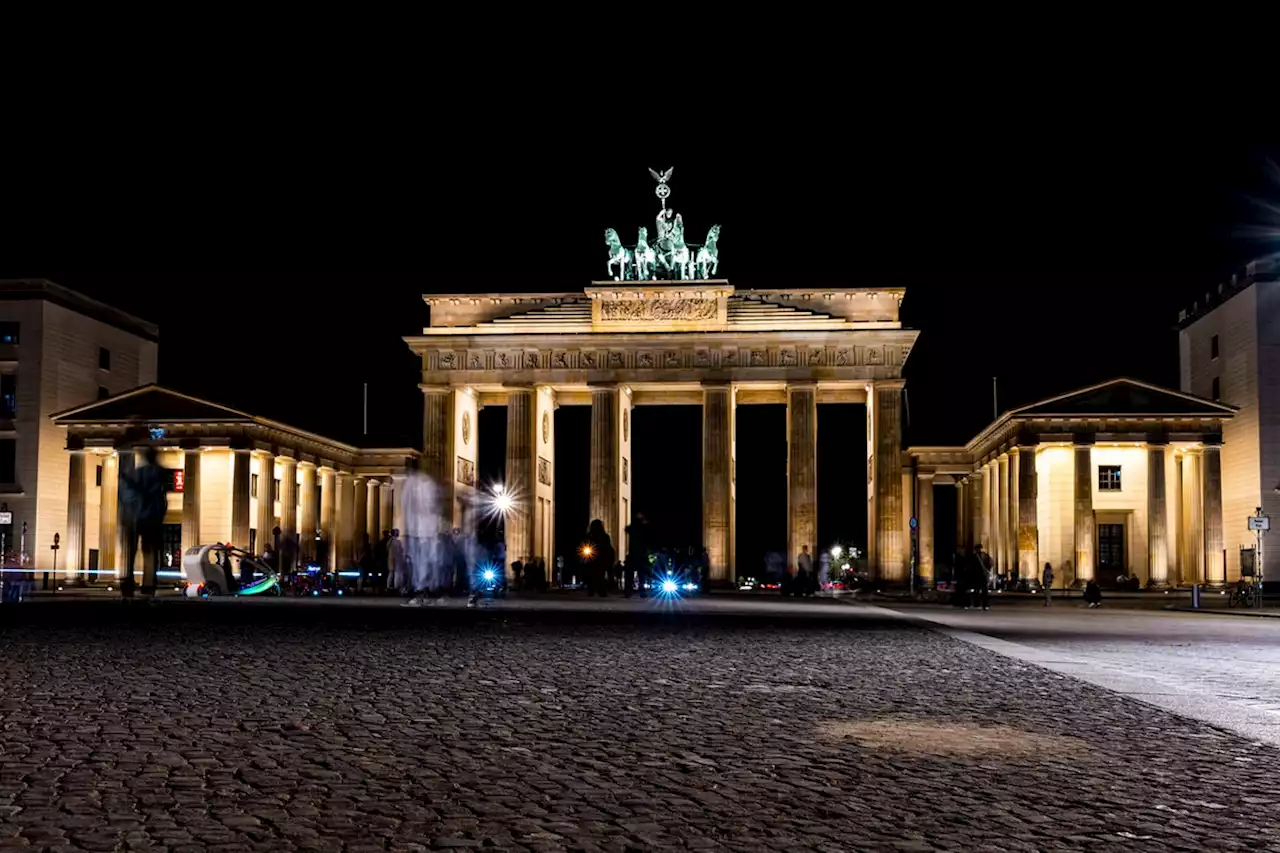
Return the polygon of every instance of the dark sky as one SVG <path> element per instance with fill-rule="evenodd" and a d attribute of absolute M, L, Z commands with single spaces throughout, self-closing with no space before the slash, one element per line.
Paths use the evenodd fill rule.
<path fill-rule="evenodd" d="M 707 116 L 684 121 L 656 119 L 644 133 L 629 133 L 609 118 L 589 125 L 562 108 L 551 114 L 532 103 L 517 114 L 452 121 L 409 132 L 406 124 L 331 126 L 318 122 L 197 133 L 193 126 L 142 141 L 134 136 L 49 145 L 17 175 L 7 175 L 0 276 L 45 276 L 159 323 L 162 331 L 161 383 L 340 438 L 361 441 L 361 383 L 370 382 L 371 443 L 420 443 L 421 406 L 414 361 L 399 338 L 425 325 L 424 291 L 572 290 L 605 275 L 604 227 L 614 226 L 630 241 L 638 224 L 652 225 L 656 204 L 647 167 L 675 166 L 672 200 L 695 241 L 720 222 L 721 273 L 738 287 L 907 286 L 903 320 L 923 333 L 907 364 L 912 443 L 964 442 L 991 419 L 991 376 L 999 376 L 1001 409 L 1120 374 L 1176 386 L 1176 313 L 1244 261 L 1280 248 L 1251 237 L 1249 229 L 1280 228 L 1280 218 L 1253 201 L 1280 203 L 1280 182 L 1267 164 L 1280 161 L 1280 138 L 1257 133 L 1257 121 L 1224 127 L 1201 115 L 1150 116 L 1122 107 L 993 119 L 959 110 L 924 116 L 903 111 L 840 121 L 823 109 L 780 109 L 749 126 Z M 644 413 L 655 435 L 687 437 L 636 452 L 649 483 L 634 505 L 671 503 L 673 539 L 696 535 L 699 508 L 697 410 Z M 863 537 L 860 411 L 824 414 L 820 427 L 852 448 L 825 461 L 823 539 Z M 743 419 L 743 433 L 761 452 L 746 520 L 771 518 L 786 496 L 768 485 L 783 470 L 781 416 L 766 409 Z M 562 490 L 579 472 L 562 457 Z"/>

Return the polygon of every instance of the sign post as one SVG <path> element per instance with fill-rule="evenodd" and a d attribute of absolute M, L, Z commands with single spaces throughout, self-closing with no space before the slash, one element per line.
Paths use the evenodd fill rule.
<path fill-rule="evenodd" d="M 1248 519 L 1248 529 L 1255 531 L 1256 543 L 1256 580 L 1258 593 L 1257 598 L 1257 605 L 1261 610 L 1264 585 L 1263 533 L 1269 530 L 1269 516 L 1264 514 L 1262 508 L 1257 507 L 1254 515 Z"/>

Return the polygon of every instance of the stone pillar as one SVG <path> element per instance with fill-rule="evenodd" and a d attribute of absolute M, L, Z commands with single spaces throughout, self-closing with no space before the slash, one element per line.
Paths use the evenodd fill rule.
<path fill-rule="evenodd" d="M 1206 442 L 1202 451 L 1203 522 L 1205 581 L 1209 586 L 1220 587 L 1226 584 L 1222 506 L 1221 448 L 1219 444 Z"/>
<path fill-rule="evenodd" d="M 337 472 L 336 477 L 336 531 L 333 563 L 335 570 L 345 570 L 351 565 L 353 552 L 353 539 L 355 524 L 355 505 L 354 476 L 347 472 Z"/>
<path fill-rule="evenodd" d="M 1006 551 L 1008 558 L 1008 572 L 1011 578 L 1016 570 L 1021 578 L 1018 541 L 1019 529 L 1020 498 L 1019 496 L 1021 451 L 1015 446 L 1009 451 L 1008 481 L 1009 479 L 1006 533 Z"/>
<path fill-rule="evenodd" d="M 1010 459 L 1007 453 L 999 457 L 997 467 L 997 499 L 995 533 L 996 539 L 995 557 L 996 572 L 1002 574 L 1007 573 L 1011 564 L 1009 542 L 1010 544 Z"/>
<path fill-rule="evenodd" d="M 183 459 L 184 480 L 182 497 L 182 544 L 183 550 L 203 544 L 201 540 L 201 472 L 203 455 L 199 448 L 184 448 Z"/>
<path fill-rule="evenodd" d="M 60 550 L 65 574 L 72 579 L 81 578 L 80 572 L 84 566 L 86 515 L 86 480 L 85 476 L 86 452 L 82 449 L 69 450 L 69 470 L 67 514 L 65 539 Z M 41 547 L 48 547 L 41 543 L 33 543 L 28 549 L 39 555 Z M 48 545 L 52 545 L 52 534 L 48 534 Z"/>
<path fill-rule="evenodd" d="M 1147 498 L 1148 552 L 1148 587 L 1165 588 L 1169 587 L 1167 521 L 1166 467 L 1166 445 L 1163 439 L 1152 439 L 1148 441 Z"/>
<path fill-rule="evenodd" d="M 1024 445 L 1019 448 L 1018 460 L 1017 555 L 1020 577 L 1028 581 L 1038 580 L 1041 573 L 1039 552 L 1038 503 L 1038 481 L 1036 467 L 1036 446 Z"/>
<path fill-rule="evenodd" d="M 117 535 L 115 547 L 116 557 L 115 567 L 118 572 L 118 579 L 123 583 L 127 577 L 131 577 L 132 567 L 126 566 L 129 550 L 129 538 L 133 533 L 132 521 L 126 516 L 126 506 L 118 500 L 120 482 L 132 476 L 136 468 L 136 452 L 131 448 L 117 451 L 117 502 L 116 525 Z"/>
<path fill-rule="evenodd" d="M 259 467 L 259 481 L 255 527 L 257 531 L 255 546 L 256 554 L 261 555 L 272 543 L 272 531 L 275 525 L 274 498 L 274 456 L 269 453 L 258 453 Z"/>
<path fill-rule="evenodd" d="M 1093 485 L 1092 438 L 1078 438 L 1074 447 L 1074 585 L 1079 586 L 1095 577 L 1095 523 L 1092 500 Z"/>
<path fill-rule="evenodd" d="M 369 479 L 366 485 L 366 527 L 372 544 L 379 541 L 384 528 L 380 515 L 380 498 L 379 491 L 381 483 L 377 480 Z"/>
<path fill-rule="evenodd" d="M 619 390 L 615 387 L 592 387 L 590 470 L 590 520 L 600 519 L 613 542 L 621 542 L 621 531 L 617 529 L 621 513 L 620 500 L 620 455 Z"/>
<path fill-rule="evenodd" d="M 902 480 L 900 400 L 903 386 L 902 382 L 875 383 L 875 492 L 877 515 L 875 531 L 877 572 L 879 579 L 891 583 L 906 583 L 908 557 L 902 526 L 904 503 Z"/>
<path fill-rule="evenodd" d="M 789 385 L 787 389 L 788 475 L 788 550 L 786 556 L 786 566 L 798 570 L 798 559 L 803 547 L 807 549 L 815 570 L 817 565 L 817 408 L 816 385 Z"/>
<path fill-rule="evenodd" d="M 956 527 L 955 550 L 959 551 L 968 548 L 966 541 L 968 537 L 969 521 L 970 521 L 968 492 L 970 487 L 968 480 L 956 479 L 955 484 Z"/>
<path fill-rule="evenodd" d="M 353 555 L 359 556 L 366 537 L 369 533 L 368 526 L 368 491 L 366 477 L 354 477 L 353 500 L 354 522 L 352 544 Z"/>
<path fill-rule="evenodd" d="M 250 514 L 250 451 L 246 449 L 233 449 L 232 503 L 232 545 L 242 549 L 248 549 L 251 523 Z"/>
<path fill-rule="evenodd" d="M 334 571 L 337 556 L 336 493 L 336 472 L 333 468 L 320 468 L 320 510 L 319 529 L 327 554 L 323 567 Z"/>
<path fill-rule="evenodd" d="M 934 578 L 934 546 L 933 473 L 918 473 L 916 477 L 916 506 L 918 558 L 917 563 L 917 575 L 921 583 L 931 586 Z"/>
<path fill-rule="evenodd" d="M 982 466 L 970 476 L 973 519 L 973 526 L 971 548 L 979 544 L 983 545 L 984 549 L 990 545 L 987 505 L 989 496 L 990 482 L 986 466 Z"/>
<path fill-rule="evenodd" d="M 393 478 L 389 478 L 381 484 L 379 491 L 380 508 L 379 515 L 381 525 L 384 529 L 391 530 L 399 527 L 395 514 L 396 503 L 395 498 L 395 487 Z"/>
<path fill-rule="evenodd" d="M 298 463 L 301 477 L 299 501 L 300 511 L 299 532 L 299 551 L 301 561 L 305 564 L 315 559 L 315 537 L 318 526 L 318 512 L 316 488 L 317 476 L 317 468 L 314 463 L 305 461 Z"/>
<path fill-rule="evenodd" d="M 533 555 L 533 508 L 536 498 L 535 391 L 530 388 L 508 388 L 505 486 L 512 499 L 512 507 L 505 518 L 505 540 L 508 565 L 506 569 L 510 573 L 510 564 L 517 560 L 527 562 Z M 610 535 L 617 541 L 617 531 L 609 530 Z M 592 459 L 594 472 L 594 449 Z"/>
<path fill-rule="evenodd" d="M 1204 557 L 1205 553 L 1202 475 L 1203 469 L 1203 456 L 1199 450 L 1185 452 L 1182 459 L 1183 495 L 1183 582 L 1188 585 L 1206 581 Z"/>
<path fill-rule="evenodd" d="M 288 542 L 296 539 L 298 532 L 298 511 L 297 460 L 291 457 L 278 457 L 281 471 L 280 514 L 281 542 Z M 294 553 L 287 548 L 284 553 Z"/>
<path fill-rule="evenodd" d="M 451 524 L 453 519 L 455 473 L 454 468 L 454 449 L 455 391 L 451 387 L 423 387 L 424 399 L 424 453 L 422 459 L 422 471 L 432 478 L 438 489 L 437 495 L 445 523 Z M 506 486 L 510 489 L 514 485 L 508 472 Z M 511 406 L 509 401 L 508 405 L 509 425 Z M 527 489 L 531 481 L 525 480 Z"/>
<path fill-rule="evenodd" d="M 116 547 L 119 534 L 117 524 L 118 500 L 117 459 L 114 453 L 103 458 L 102 484 L 100 493 L 99 524 L 99 568 L 108 581 L 114 580 L 113 570 L 117 568 Z"/>
<path fill-rule="evenodd" d="M 710 562 L 710 579 L 716 584 L 726 584 L 736 580 L 731 560 L 734 526 L 734 503 L 732 489 L 734 410 L 733 388 L 730 384 L 717 385 L 703 384 L 703 467 L 702 487 L 703 493 L 703 544 L 707 548 Z"/>

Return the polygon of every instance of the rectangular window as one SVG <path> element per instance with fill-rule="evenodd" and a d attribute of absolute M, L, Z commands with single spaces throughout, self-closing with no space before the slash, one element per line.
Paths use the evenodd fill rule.
<path fill-rule="evenodd" d="M 1 439 L 0 444 L 0 483 L 7 484 L 13 484 L 17 483 L 16 472 L 16 439 Z"/>
<path fill-rule="evenodd" d="M 103 465 L 97 465 L 95 475 L 95 487 L 102 487 L 102 479 Z"/>
<path fill-rule="evenodd" d="M 11 419 L 16 417 L 16 394 L 17 376 L 13 373 L 0 374 L 0 417 Z"/>
<path fill-rule="evenodd" d="M 109 371 L 111 368 L 111 353 L 109 349 L 104 347 L 99 347 L 99 369 Z"/>
<path fill-rule="evenodd" d="M 1211 399 L 1216 402 L 1221 400 L 1220 389 L 1220 379 L 1217 377 L 1213 377 L 1212 384 Z"/>
<path fill-rule="evenodd" d="M 253 499 L 258 497 L 258 491 L 259 475 L 256 473 L 251 474 L 250 495 Z"/>
<path fill-rule="evenodd" d="M 273 478 L 273 488 L 272 501 L 280 501 L 281 483 L 281 478 Z"/>
<path fill-rule="evenodd" d="M 1100 491 L 1121 491 L 1121 466 L 1115 465 L 1099 465 L 1099 478 L 1098 487 Z"/>
<path fill-rule="evenodd" d="M 1211 337 L 1211 358 L 1216 360 L 1219 356 L 1219 338 L 1216 334 Z"/>
<path fill-rule="evenodd" d="M 98 386 L 98 399 L 102 400 L 106 399 L 111 396 L 109 390 L 103 386 Z"/>
<path fill-rule="evenodd" d="M 19 322 L 7 321 L 9 322 L 0 322 L 0 344 L 15 344 L 19 343 Z"/>

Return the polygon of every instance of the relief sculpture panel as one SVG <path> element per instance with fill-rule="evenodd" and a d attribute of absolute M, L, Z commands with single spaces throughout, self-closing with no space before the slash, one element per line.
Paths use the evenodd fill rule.
<path fill-rule="evenodd" d="M 476 481 L 475 466 L 475 462 L 461 457 L 457 457 L 456 462 L 456 480 L 459 482 L 469 486 L 474 486 Z"/>
<path fill-rule="evenodd" d="M 602 321 L 626 322 L 665 321 L 696 321 L 716 319 L 718 314 L 718 301 L 714 299 L 659 299 L 655 300 L 630 300 L 618 301 L 608 300 L 600 302 L 600 317 Z"/>

